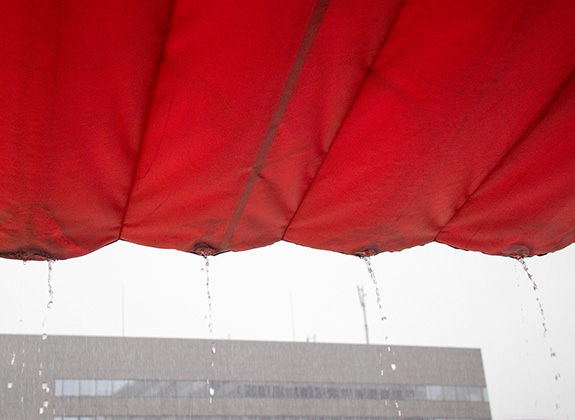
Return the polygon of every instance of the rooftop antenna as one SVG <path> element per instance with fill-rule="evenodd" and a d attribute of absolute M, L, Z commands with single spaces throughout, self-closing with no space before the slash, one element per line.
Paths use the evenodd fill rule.
<path fill-rule="evenodd" d="M 360 304 L 362 308 L 364 319 L 364 323 L 366 340 L 366 344 L 369 344 L 369 340 L 368 325 L 366 312 L 365 297 L 365 293 L 363 289 L 363 287 L 358 285 L 357 287 Z"/>

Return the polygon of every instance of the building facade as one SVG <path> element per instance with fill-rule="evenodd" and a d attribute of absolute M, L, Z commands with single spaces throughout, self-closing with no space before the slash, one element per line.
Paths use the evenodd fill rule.
<path fill-rule="evenodd" d="M 433 419 L 491 419 L 480 350 L 467 349 L 366 345 L 195 340 L 181 339 L 125 338 L 5 335 L 0 337 L 0 346 L 4 360 L 0 360 L 0 420 L 48 419 L 53 420 L 240 420 L 248 419 L 283 420 L 313 419 L 320 420 Z"/>

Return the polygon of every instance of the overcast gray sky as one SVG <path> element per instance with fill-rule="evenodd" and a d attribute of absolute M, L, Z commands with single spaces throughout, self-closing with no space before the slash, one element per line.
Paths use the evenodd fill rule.
<path fill-rule="evenodd" d="M 208 331 L 208 305 L 203 258 L 181 252 L 148 248 L 126 243 L 117 243 L 84 257 L 54 263 L 52 278 L 54 301 L 52 309 L 47 311 L 47 263 L 0 260 L 0 333 L 41 334 L 44 317 L 47 334 L 174 337 L 299 341 L 315 338 L 318 342 L 365 343 L 363 320 L 356 287 L 362 285 L 366 293 L 371 343 L 465 347 L 482 348 L 493 419 L 575 419 L 575 246 L 546 256 L 526 259 L 539 289 L 536 293 L 518 261 L 458 250 L 439 244 L 432 244 L 395 253 L 383 253 L 371 259 L 378 280 L 386 322 L 381 322 L 373 285 L 364 263 L 359 258 L 282 243 L 251 251 L 226 254 L 210 258 L 210 288 L 214 330 L 211 336 Z M 544 310 L 548 334 L 544 338 L 538 296 Z M 551 347 L 558 357 L 550 357 Z"/>

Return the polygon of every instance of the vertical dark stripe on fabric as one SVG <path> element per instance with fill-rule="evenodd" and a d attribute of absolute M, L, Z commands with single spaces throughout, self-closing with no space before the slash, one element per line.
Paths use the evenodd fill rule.
<path fill-rule="evenodd" d="M 245 184 L 238 202 L 221 242 L 219 252 L 228 250 L 228 248 L 236 228 L 240 220 L 254 188 L 258 178 L 264 166 L 267 155 L 270 150 L 280 124 L 288 107 L 290 99 L 295 89 L 309 52 L 312 46 L 320 27 L 328 7 L 330 0 L 317 0 L 317 1 L 306 29 L 295 59 L 283 89 L 259 151 L 249 176 Z"/>

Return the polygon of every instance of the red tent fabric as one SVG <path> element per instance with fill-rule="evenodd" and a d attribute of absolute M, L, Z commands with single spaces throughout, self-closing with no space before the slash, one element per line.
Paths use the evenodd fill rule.
<path fill-rule="evenodd" d="M 0 252 L 3 257 L 27 259 L 63 259 L 83 255 L 119 239 L 150 246 L 208 253 L 250 249 L 285 240 L 311 247 L 353 254 L 394 251 L 434 241 L 495 255 L 529 256 L 555 251 L 575 242 L 575 3 L 571 0 L 527 1 L 469 0 L 305 0 L 289 1 L 261 0 L 227 1 L 161 0 L 37 1 L 5 0 L 0 18 Z"/>

